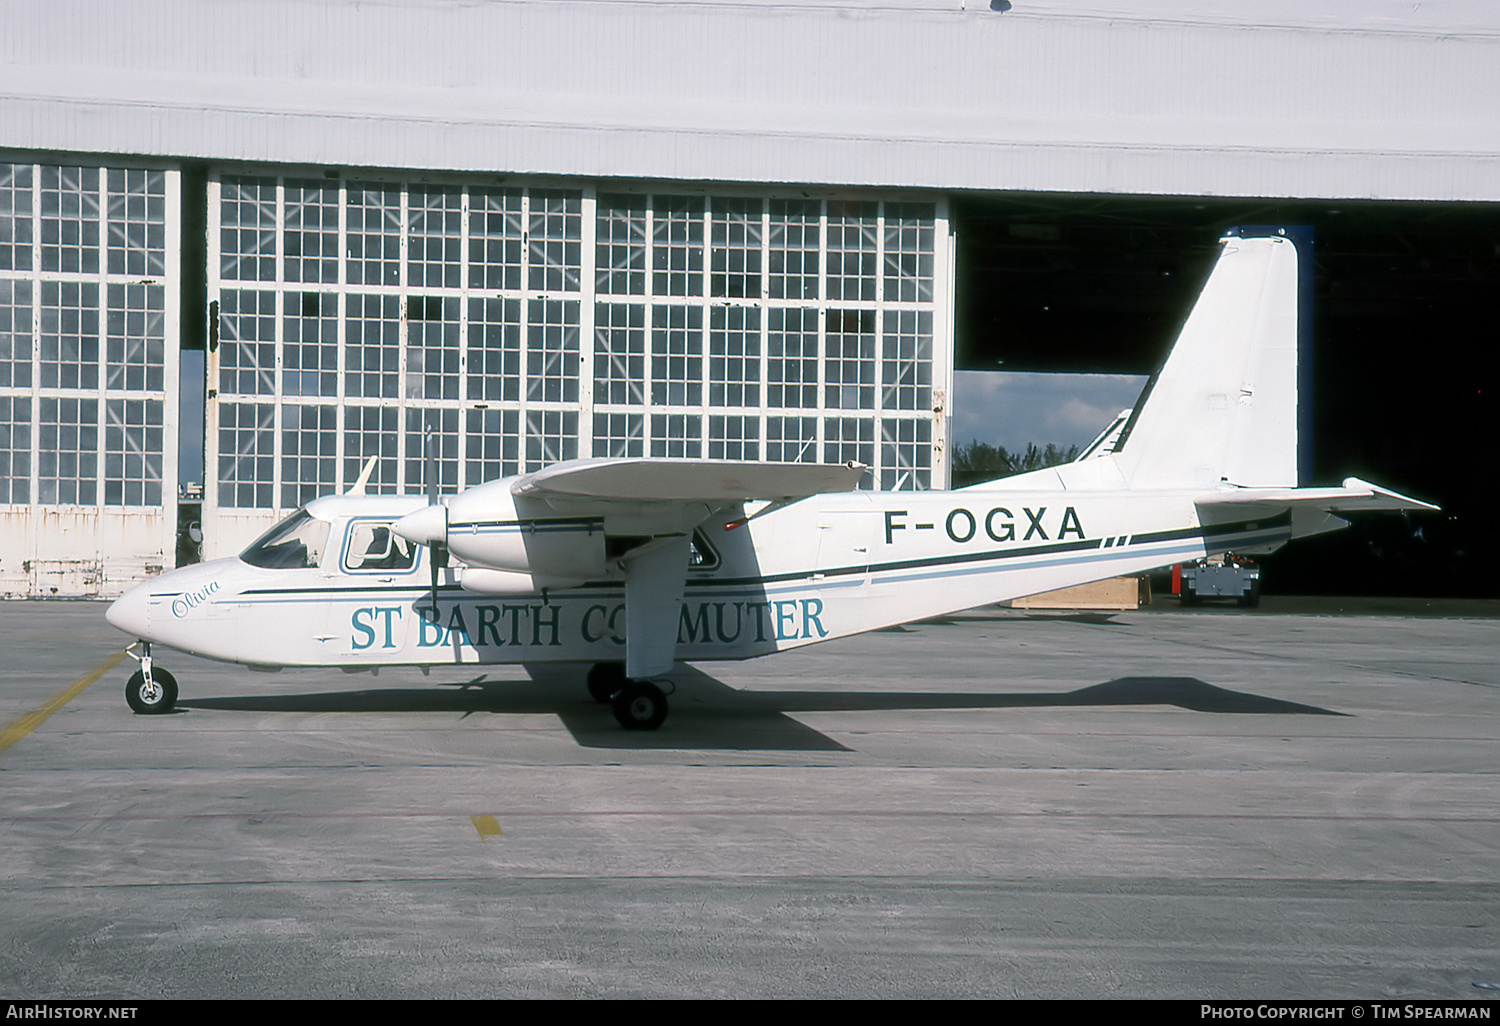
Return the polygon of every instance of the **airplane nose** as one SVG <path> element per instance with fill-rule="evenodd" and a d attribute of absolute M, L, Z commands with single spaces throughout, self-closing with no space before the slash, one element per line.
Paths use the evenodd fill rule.
<path fill-rule="evenodd" d="M 447 534 L 447 508 L 441 505 L 432 505 L 400 518 L 392 526 L 392 530 L 398 535 L 417 544 L 428 545 L 445 543 Z"/>
<path fill-rule="evenodd" d="M 128 634 L 143 638 L 148 637 L 149 621 L 148 613 L 149 603 L 148 588 L 138 586 L 129 590 L 114 602 L 106 611 L 106 620 L 113 626 Z"/>

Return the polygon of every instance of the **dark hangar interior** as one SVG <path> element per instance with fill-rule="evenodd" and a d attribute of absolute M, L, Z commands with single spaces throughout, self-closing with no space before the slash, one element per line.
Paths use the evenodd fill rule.
<path fill-rule="evenodd" d="M 1209 270 L 1220 234 L 1237 225 L 1299 225 L 1313 228 L 1313 460 L 1314 484 L 1332 484 L 1354 475 L 1443 506 L 1441 514 L 1363 514 L 1351 530 L 1306 540 L 1264 560 L 1267 592 L 1494 597 L 1500 555 L 1493 533 L 1492 440 L 1496 437 L 1497 301 L 1500 297 L 1500 204 L 1370 202 L 1022 194 L 970 194 L 953 197 L 952 216 L 957 238 L 956 369 L 1149 374 L 1164 357 Z"/>

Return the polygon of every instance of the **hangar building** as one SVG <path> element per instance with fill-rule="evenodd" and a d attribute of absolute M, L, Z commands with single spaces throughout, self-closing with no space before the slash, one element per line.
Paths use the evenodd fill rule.
<path fill-rule="evenodd" d="M 1132 225 L 1188 219 L 1194 229 L 1292 204 L 1425 202 L 1490 218 L 1500 192 L 1500 18 L 1483 0 L 1377 1 L 1327 10 L 1285 0 L 1230 10 L 1208 0 L 573 0 L 133 0 L 13 0 L 0 62 L 0 595 L 110 595 L 180 558 L 182 526 L 201 521 L 204 558 L 230 554 L 310 497 L 348 488 L 373 456 L 372 492 L 422 491 L 427 434 L 432 435 L 443 492 L 572 457 L 626 455 L 865 462 L 867 488 L 946 487 L 955 366 L 984 364 L 996 330 L 986 306 L 980 263 L 1059 241 L 1062 223 L 1127 221 L 1122 201 L 1175 203 Z"/>

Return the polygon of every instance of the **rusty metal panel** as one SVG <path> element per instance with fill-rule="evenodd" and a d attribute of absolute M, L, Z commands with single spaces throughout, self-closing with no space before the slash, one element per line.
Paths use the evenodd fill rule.
<path fill-rule="evenodd" d="M 179 249 L 179 175 L 175 170 L 140 166 L 9 161 L 0 164 L 0 375 L 0 592 L 11 597 L 99 597 L 113 595 L 173 563 L 177 472 Z"/>

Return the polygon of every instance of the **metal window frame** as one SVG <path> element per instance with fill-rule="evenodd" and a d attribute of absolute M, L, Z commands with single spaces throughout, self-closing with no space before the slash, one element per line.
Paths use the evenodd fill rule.
<path fill-rule="evenodd" d="M 208 299 L 215 300 L 228 288 L 272 289 L 277 295 L 275 386 L 272 394 L 220 394 L 221 368 L 217 349 L 206 362 L 210 390 L 205 419 L 207 480 L 203 515 L 217 526 L 218 552 L 230 552 L 287 509 L 251 509 L 223 504 L 218 493 L 219 403 L 270 402 L 278 409 L 271 490 L 279 503 L 282 492 L 282 403 L 313 402 L 337 406 L 339 424 L 353 406 L 394 406 L 401 410 L 509 411 L 500 421 L 516 424 L 517 439 L 472 445 L 467 435 L 492 418 L 458 415 L 451 442 L 457 446 L 456 486 L 470 484 L 469 459 L 485 459 L 471 446 L 517 452 L 517 472 L 529 471 L 536 452 L 557 450 L 556 424 L 566 421 L 576 424 L 576 453 L 584 456 L 626 443 L 645 452 L 681 446 L 683 417 L 696 422 L 689 434 L 706 455 L 714 440 L 710 416 L 754 417 L 755 432 L 742 441 L 765 455 L 768 417 L 815 417 L 818 434 L 802 458 L 819 459 L 848 449 L 841 431 L 825 432 L 822 425 L 829 417 L 869 419 L 874 440 L 871 482 L 883 479 L 882 422 L 924 420 L 932 447 L 928 470 L 902 479 L 910 486 L 942 488 L 947 485 L 946 400 L 952 385 L 952 303 L 954 246 L 944 196 L 838 191 L 789 194 L 770 186 L 566 180 L 540 177 L 499 183 L 481 176 L 352 171 L 329 181 L 338 194 L 340 258 L 335 282 L 318 283 L 317 292 L 337 294 L 338 395 L 330 397 L 285 396 L 281 363 L 285 344 L 281 296 L 305 286 L 284 280 L 285 185 L 307 180 L 322 172 L 289 167 L 223 166 L 208 179 Z M 276 183 L 275 281 L 242 281 L 223 278 L 222 185 L 242 177 Z M 397 333 L 399 387 L 395 398 L 347 395 L 345 376 L 348 348 L 348 311 L 350 295 L 398 296 L 400 322 Z M 395 284 L 349 283 L 349 201 L 351 188 L 385 188 L 400 193 L 398 273 Z M 457 398 L 432 398 L 413 385 L 408 300 L 414 296 L 440 296 L 457 300 L 459 359 Z M 931 314 L 931 409 L 885 409 L 881 398 L 890 375 L 883 344 L 886 311 L 923 311 Z M 867 310 L 874 319 L 873 384 L 874 409 L 849 410 L 827 400 L 830 310 Z M 817 214 L 816 297 L 771 298 L 771 204 L 782 199 L 815 204 Z M 459 197 L 456 278 L 457 285 L 421 286 L 411 283 L 412 195 L 424 191 L 456 191 Z M 828 300 L 830 203 L 867 203 L 874 212 L 872 267 L 874 299 Z M 596 338 L 598 304 L 640 308 L 645 362 L 640 401 L 606 403 L 594 370 L 604 351 Z M 517 288 L 474 281 L 473 247 L 482 229 L 472 218 L 483 211 L 481 193 L 519 193 L 521 224 L 527 226 Z M 716 406 L 712 400 L 716 362 L 710 343 L 715 308 L 757 307 L 758 352 L 752 357 L 734 357 L 756 364 L 753 403 Z M 805 311 L 816 330 L 810 403 L 794 407 L 772 406 L 769 378 L 771 311 L 778 308 Z M 931 255 L 932 285 L 930 299 L 887 298 L 886 207 L 898 203 L 906 220 L 914 204 L 931 209 Z M 518 303 L 521 349 L 515 393 L 473 388 L 469 373 L 481 373 L 481 361 L 470 361 L 470 348 L 479 345 L 471 303 L 498 300 Z M 599 290 L 600 195 L 629 198 L 645 215 L 639 239 L 641 292 L 623 294 Z M 695 329 L 701 337 L 692 366 L 693 403 L 653 401 L 651 382 L 660 378 L 653 338 L 656 307 L 699 307 Z M 544 240 L 531 239 L 532 203 L 554 201 L 559 190 L 578 196 L 577 280 L 565 280 L 563 290 L 538 288 L 549 274 L 532 274 Z M 758 217 L 759 267 L 747 296 L 713 296 L 715 218 L 724 218 L 716 199 Z M 569 341 L 560 355 L 569 363 L 564 388 L 533 393 L 530 336 L 537 330 L 576 332 L 576 354 Z M 698 251 L 686 259 L 701 287 L 684 295 L 657 295 L 657 246 L 666 243 L 679 250 L 682 233 Z M 426 489 L 410 468 L 407 413 L 398 414 L 394 485 L 397 491 L 418 492 Z M 658 197 L 671 198 L 674 219 L 683 196 L 692 200 L 691 228 L 658 241 Z M 640 438 L 594 440 L 595 425 L 623 424 L 622 415 L 640 426 Z M 537 312 L 561 300 L 569 307 L 564 328 L 533 325 Z M 341 431 L 335 456 L 337 487 L 348 488 L 351 465 Z M 657 425 L 671 425 L 667 438 L 655 438 Z"/>

